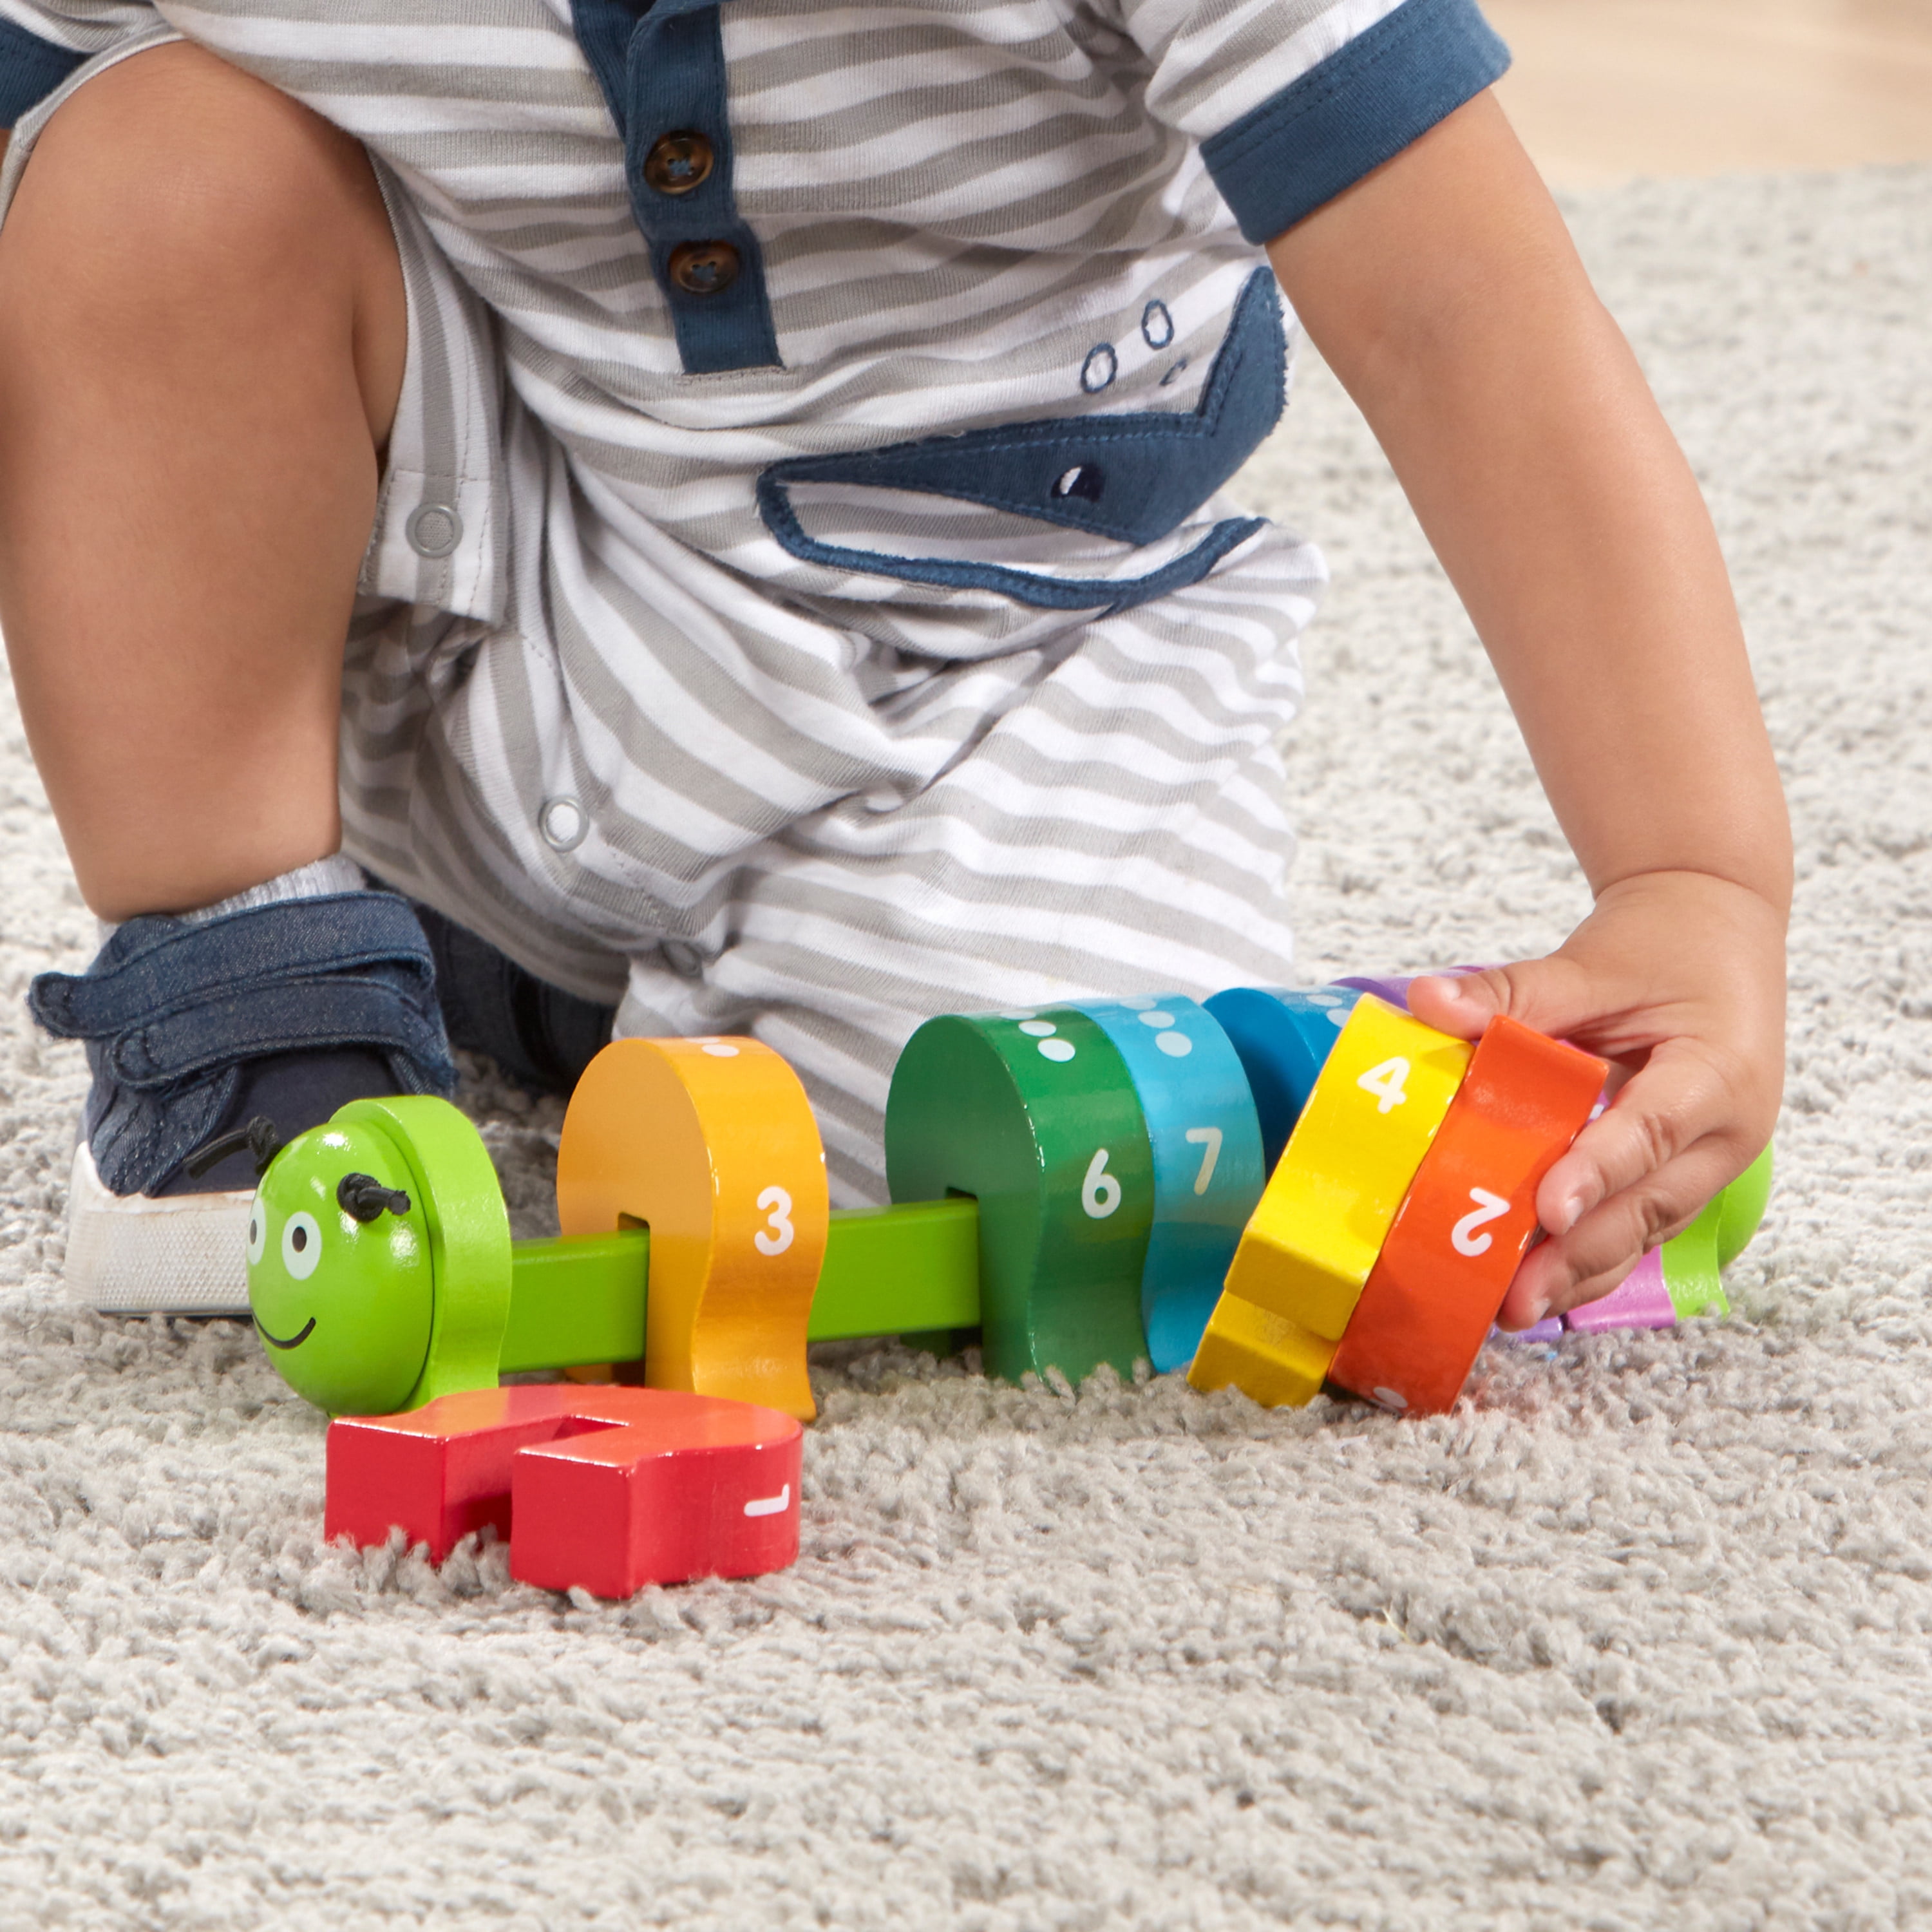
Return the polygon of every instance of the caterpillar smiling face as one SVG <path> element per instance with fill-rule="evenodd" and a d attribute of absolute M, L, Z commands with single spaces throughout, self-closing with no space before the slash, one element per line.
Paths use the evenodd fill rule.
<path fill-rule="evenodd" d="M 371 1123 L 335 1121 L 295 1138 L 274 1160 L 256 1193 L 248 1233 L 248 1294 L 256 1326 L 281 1375 L 301 1395 L 332 1414 L 383 1414 L 400 1409 L 422 1371 L 429 1346 L 434 1298 L 430 1244 L 421 1202 L 414 1198 L 409 1168 L 390 1137 Z"/>

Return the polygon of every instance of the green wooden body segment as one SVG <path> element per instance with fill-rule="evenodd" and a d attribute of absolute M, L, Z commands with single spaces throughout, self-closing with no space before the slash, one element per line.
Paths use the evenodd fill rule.
<path fill-rule="evenodd" d="M 1772 1151 L 1768 1145 L 1747 1169 L 1711 1201 L 1690 1227 L 1664 1244 L 1660 1256 L 1664 1284 L 1679 1320 L 1702 1316 L 1723 1316 L 1730 1311 L 1720 1275 L 1756 1233 L 1768 1203 L 1772 1176 Z"/>
<path fill-rule="evenodd" d="M 957 1198 L 879 1208 L 835 1210 L 830 1216 L 828 1244 L 809 1318 L 808 1340 L 826 1340 L 978 1327 L 981 1321 L 978 1204 L 972 1199 Z"/>
<path fill-rule="evenodd" d="M 510 1310 L 498 1366 L 500 1372 L 636 1360 L 644 1356 L 650 1235 L 641 1229 L 608 1234 L 520 1242 L 513 1246 Z"/>
<path fill-rule="evenodd" d="M 895 1202 L 941 1200 L 950 1193 L 970 1195 L 978 1201 L 981 1323 L 986 1370 L 1009 1380 L 1056 1368 L 1076 1383 L 1104 1361 L 1126 1376 L 1147 1351 L 1140 1316 L 1140 1281 L 1154 1206 L 1151 1150 L 1132 1082 L 1120 1055 L 1096 1023 L 1076 1012 L 1057 1012 L 1051 1021 L 947 1016 L 926 1022 L 912 1037 L 895 1069 L 884 1126 L 889 1183 Z"/>
<path fill-rule="evenodd" d="M 1720 1269 L 1728 1268 L 1756 1234 L 1767 1208 L 1774 1176 L 1773 1149 L 1768 1144 L 1750 1166 L 1724 1190 L 1720 1198 L 1723 1204 L 1716 1235 L 1716 1259 Z"/>
<path fill-rule="evenodd" d="M 968 1198 L 836 1212 L 811 1317 L 808 1340 L 826 1340 L 977 1326 L 980 1320 L 977 1204 Z M 644 1352 L 650 1236 L 641 1228 L 602 1236 L 520 1242 L 512 1248 L 512 1299 L 497 1369 L 502 1373 L 639 1359 Z"/>

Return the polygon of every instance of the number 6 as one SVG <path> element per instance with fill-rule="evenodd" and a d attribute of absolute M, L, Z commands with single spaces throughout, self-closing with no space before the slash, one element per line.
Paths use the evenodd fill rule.
<path fill-rule="evenodd" d="M 1082 1204 L 1087 1216 L 1096 1220 L 1108 1218 L 1120 1204 L 1123 1191 L 1118 1179 L 1106 1172 L 1108 1150 L 1104 1147 L 1096 1151 L 1087 1170 L 1082 1190 Z"/>

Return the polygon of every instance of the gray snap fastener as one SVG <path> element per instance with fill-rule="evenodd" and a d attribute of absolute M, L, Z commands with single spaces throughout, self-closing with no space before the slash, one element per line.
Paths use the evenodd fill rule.
<path fill-rule="evenodd" d="M 404 534 L 412 548 L 426 560 L 439 560 L 451 555 L 458 547 L 463 535 L 463 522 L 455 508 L 447 504 L 431 502 L 422 505 L 408 518 Z"/>
<path fill-rule="evenodd" d="M 562 853 L 573 850 L 582 843 L 588 830 L 587 818 L 579 802 L 572 796 L 561 796 L 547 800 L 539 810 L 538 826 L 542 837 L 553 849 Z"/>
<path fill-rule="evenodd" d="M 702 976 L 704 960 L 698 950 L 687 942 L 675 940 L 667 940 L 661 943 L 660 950 L 670 969 L 680 977 L 693 980 Z"/>

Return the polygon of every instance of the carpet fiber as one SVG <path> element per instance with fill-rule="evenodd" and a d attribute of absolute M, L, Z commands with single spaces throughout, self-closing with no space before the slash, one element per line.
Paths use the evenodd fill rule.
<path fill-rule="evenodd" d="M 90 935 L 10 711 L 0 733 L 0 1932 L 64 1928 L 895 1927 L 1880 1928 L 1932 1917 L 1932 785 L 1926 728 L 1932 658 L 1932 170 L 1633 187 L 1573 204 L 1576 231 L 1707 484 L 1732 558 L 1798 831 L 1791 1081 L 1772 1216 L 1732 1279 L 1733 1321 L 1487 1354 L 1455 1414 L 1414 1422 L 1330 1402 L 1274 1416 L 1178 1382 L 1016 1391 L 893 1349 L 827 1353 L 806 1459 L 803 1557 L 788 1574 L 600 1604 L 509 1586 L 500 1547 L 458 1556 L 439 1574 L 398 1551 L 353 1556 L 320 1541 L 322 1420 L 288 1394 L 240 1325 L 110 1322 L 74 1310 L 58 1286 L 62 1208 L 79 1056 L 28 1031 L 20 998 L 33 970 L 82 962 Z M 1586 898 L 1472 638 L 1364 430 L 1324 371 L 1310 367 L 1284 431 L 1254 464 L 1250 497 L 1328 542 L 1337 583 L 1309 646 L 1312 704 L 1293 752 L 1304 974 L 1534 950 L 1557 940 Z M 523 1232 L 540 1231 L 556 1116 L 472 1081 Z"/>

